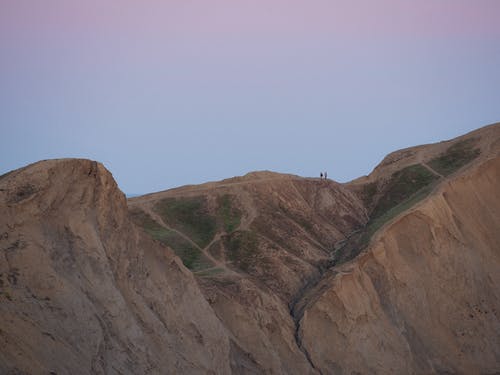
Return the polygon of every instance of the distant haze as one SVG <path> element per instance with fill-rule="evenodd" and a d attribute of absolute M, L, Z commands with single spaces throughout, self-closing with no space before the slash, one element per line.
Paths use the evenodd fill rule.
<path fill-rule="evenodd" d="M 143 1 L 1 0 L 0 9 L 0 174 L 44 158 L 79 157 L 101 161 L 113 174 L 123 191 L 130 194 L 146 193 L 180 185 L 215 180 L 264 169 L 316 177 L 323 170 L 332 178 L 343 182 L 367 173 L 389 152 L 403 147 L 449 139 L 500 119 L 500 0 L 347 1 L 321 0 L 147 0 Z"/>

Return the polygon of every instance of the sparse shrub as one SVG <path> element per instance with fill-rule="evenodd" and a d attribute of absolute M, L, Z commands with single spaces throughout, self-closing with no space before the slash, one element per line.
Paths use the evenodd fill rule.
<path fill-rule="evenodd" d="M 258 242 L 258 238 L 256 233 L 252 231 L 236 231 L 229 235 L 224 237 L 223 238 L 224 245 L 227 253 L 227 258 L 235 264 L 236 266 L 244 271 L 248 271 L 253 263 L 254 263 L 259 254 Z"/>
<path fill-rule="evenodd" d="M 210 261 L 199 249 L 176 232 L 162 226 L 151 218 L 149 215 L 141 210 L 135 210 L 131 212 L 131 216 L 134 222 L 145 230 L 153 239 L 157 240 L 170 247 L 181 259 L 186 267 L 194 271 L 205 269 L 214 266 Z"/>
<path fill-rule="evenodd" d="M 213 238 L 217 228 L 216 218 L 210 215 L 206 206 L 206 201 L 204 197 L 192 197 L 188 198 L 169 198 L 158 202 L 153 209 L 161 216 L 165 223 L 186 235 L 199 246 L 203 248 L 208 245 Z"/>
<path fill-rule="evenodd" d="M 475 147 L 477 143 L 477 138 L 469 138 L 455 143 L 451 146 L 443 153 L 429 162 L 429 166 L 439 173 L 446 176 L 450 175 L 476 158 L 480 155 L 480 149 Z"/>
<path fill-rule="evenodd" d="M 382 195 L 378 200 L 375 207 L 372 212 L 371 218 L 374 219 L 383 215 L 390 210 L 406 200 L 422 188 L 430 184 L 439 178 L 420 164 L 414 164 L 394 173 L 384 186 L 382 191 Z"/>
<path fill-rule="evenodd" d="M 439 178 L 420 164 L 415 164 L 394 173 L 388 181 L 382 186 L 381 196 L 376 203 L 366 227 L 358 234 L 350 239 L 346 245 L 341 247 L 334 256 L 335 263 L 342 263 L 350 260 L 357 256 L 368 244 L 371 238 L 383 225 L 410 208 L 430 194 L 430 193 L 435 186 Z M 368 194 L 375 196 L 372 187 L 368 187 Z"/>
<path fill-rule="evenodd" d="M 218 217 L 222 220 L 222 225 L 224 230 L 228 233 L 235 231 L 239 227 L 241 220 L 241 211 L 233 205 L 233 197 L 227 194 L 219 197 L 218 200 L 218 208 L 217 213 Z"/>

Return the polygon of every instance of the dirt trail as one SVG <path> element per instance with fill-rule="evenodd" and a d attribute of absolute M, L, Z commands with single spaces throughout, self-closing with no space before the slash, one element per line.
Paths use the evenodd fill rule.
<path fill-rule="evenodd" d="M 426 163 L 424 162 L 421 163 L 421 164 L 432 173 L 440 177 L 441 178 L 445 178 L 445 176 L 444 176 L 438 172 L 436 171 Z"/>
<path fill-rule="evenodd" d="M 446 177 L 444 176 L 435 170 L 430 166 L 423 160 L 423 156 L 421 155 L 418 160 L 422 166 L 426 168 L 429 171 L 435 175 L 443 179 Z"/>
<path fill-rule="evenodd" d="M 208 245 L 204 248 L 202 248 L 197 244 L 191 240 L 191 238 L 180 231 L 166 224 L 162 218 L 158 214 L 154 212 L 150 205 L 141 205 L 141 208 L 154 220 L 160 225 L 169 230 L 174 232 L 190 243 L 194 247 L 202 252 L 215 266 L 202 271 L 207 271 L 212 269 L 221 268 L 226 272 L 230 274 L 237 274 L 228 268 L 225 263 L 219 261 L 212 256 L 208 251 L 209 248 L 216 238 Z"/>
<path fill-rule="evenodd" d="M 243 214 L 239 225 L 234 231 L 249 231 L 252 223 L 259 214 L 250 192 L 238 187 L 252 183 L 264 183 L 275 180 L 281 180 L 288 177 L 278 176 L 280 177 L 272 177 L 217 185 L 210 183 L 211 186 L 202 185 L 183 190 L 174 189 L 152 195 L 134 198 L 129 200 L 130 207 L 136 207 L 143 210 L 155 221 L 160 225 L 165 228 L 176 233 L 205 255 L 215 266 L 201 271 L 204 272 L 220 268 L 227 274 L 238 275 L 238 273 L 230 269 L 225 261 L 220 261 L 216 259 L 210 254 L 209 250 L 211 246 L 221 239 L 225 232 L 217 232 L 212 240 L 203 248 L 198 245 L 188 236 L 182 232 L 170 226 L 156 213 L 152 207 L 155 202 L 162 199 L 186 195 L 186 191 L 190 194 L 197 193 L 210 194 L 210 192 L 218 190 L 222 187 L 236 187 L 230 191 L 230 195 L 235 195 L 237 201 L 241 203 Z M 160 194 L 161 198 L 157 195 Z"/>

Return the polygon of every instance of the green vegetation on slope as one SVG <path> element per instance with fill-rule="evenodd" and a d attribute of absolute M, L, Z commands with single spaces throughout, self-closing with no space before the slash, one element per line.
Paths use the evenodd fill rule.
<path fill-rule="evenodd" d="M 383 188 L 383 192 L 371 214 L 371 219 L 365 231 L 362 242 L 366 243 L 376 231 L 386 223 L 404 211 L 410 208 L 428 195 L 429 195 L 439 178 L 420 164 L 415 164 L 394 173 Z M 477 144 L 477 139 L 471 138 L 456 143 L 451 146 L 443 153 L 439 156 L 431 160 L 428 164 L 432 169 L 441 174 L 446 176 L 454 172 L 479 156 L 480 150 L 474 146 Z M 364 191 L 367 201 L 373 198 L 373 186 L 366 186 Z"/>
<path fill-rule="evenodd" d="M 408 199 L 419 190 L 435 181 L 439 178 L 420 164 L 414 164 L 394 173 L 384 186 L 382 195 L 378 200 L 374 209 L 371 215 L 372 220 L 382 216 L 394 208 Z"/>
<path fill-rule="evenodd" d="M 154 210 L 161 216 L 165 223 L 183 233 L 199 246 L 203 248 L 209 244 L 214 237 L 217 227 L 216 218 L 208 213 L 205 197 L 198 197 L 176 198 L 168 198 L 160 201 L 154 206 Z"/>
<path fill-rule="evenodd" d="M 410 208 L 430 194 L 437 183 L 438 177 L 420 164 L 415 164 L 394 173 L 387 182 L 383 185 L 380 197 L 376 203 L 367 225 L 362 231 L 355 235 L 343 246 L 335 252 L 334 263 L 343 263 L 352 259 L 358 255 L 368 244 L 371 238 L 383 225 Z M 375 182 L 362 189 L 364 204 L 372 204 L 376 194 L 376 190 L 374 190 Z"/>
<path fill-rule="evenodd" d="M 234 207 L 233 202 L 233 197 L 227 194 L 219 197 L 218 200 L 218 205 L 217 216 L 222 220 L 222 224 L 224 229 L 228 234 L 234 231 L 239 227 L 241 220 L 242 213 L 238 208 Z"/>
<path fill-rule="evenodd" d="M 223 237 L 223 242 L 226 250 L 227 258 L 235 264 L 236 266 L 244 271 L 248 271 L 259 255 L 258 248 L 258 238 L 255 232 L 249 231 L 236 231 L 229 235 Z"/>
<path fill-rule="evenodd" d="M 361 197 L 366 207 L 376 203 L 370 216 L 370 220 L 364 230 L 355 236 L 336 252 L 335 257 L 335 263 L 342 263 L 351 259 L 358 255 L 369 242 L 372 236 L 385 224 L 403 212 L 409 209 L 429 195 L 437 184 L 439 177 L 420 164 L 415 164 L 396 172 L 381 186 L 380 197 L 375 201 L 377 193 L 377 183 L 371 183 L 364 186 L 361 192 Z M 481 151 L 476 147 L 477 141 L 475 137 L 455 143 L 443 153 L 430 161 L 428 165 L 434 170 L 444 176 L 450 175 L 479 156 Z"/>
<path fill-rule="evenodd" d="M 449 147 L 444 153 L 433 159 L 428 163 L 430 167 L 442 175 L 447 176 L 453 173 L 476 158 L 480 155 L 480 149 L 476 148 L 477 140 L 476 138 L 470 138 L 459 142 L 458 142 Z"/>
<path fill-rule="evenodd" d="M 417 203 L 429 195 L 430 193 L 436 185 L 436 183 L 430 183 L 419 190 L 414 194 L 407 199 L 398 204 L 379 216 L 371 220 L 368 224 L 364 232 L 361 242 L 364 245 L 366 245 L 375 232 L 379 229 L 385 224 L 397 216 L 401 213 L 409 209 Z"/>
<path fill-rule="evenodd" d="M 141 210 L 135 210 L 131 212 L 132 220 L 141 227 L 154 239 L 159 241 L 173 249 L 176 255 L 180 257 L 186 267 L 194 271 L 206 269 L 213 266 L 211 262 L 204 255 L 201 251 L 192 244 L 177 233 L 162 226 L 151 218 L 148 214 Z"/>

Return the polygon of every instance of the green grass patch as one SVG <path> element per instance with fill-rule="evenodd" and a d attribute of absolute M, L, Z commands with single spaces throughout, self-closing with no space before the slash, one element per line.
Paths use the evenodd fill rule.
<path fill-rule="evenodd" d="M 191 270 L 196 271 L 208 268 L 213 267 L 212 262 L 195 246 L 177 233 L 166 228 L 164 233 L 158 240 L 172 248 L 176 254 L 180 257 L 184 265 Z"/>
<path fill-rule="evenodd" d="M 239 227 L 241 220 L 242 213 L 238 208 L 234 207 L 233 202 L 233 196 L 226 194 L 218 198 L 218 206 L 217 215 L 222 221 L 222 225 L 226 233 L 230 233 L 234 231 Z"/>
<path fill-rule="evenodd" d="M 420 164 L 415 164 L 394 173 L 386 183 L 382 186 L 381 195 L 377 202 L 372 202 L 377 193 L 376 184 L 366 184 L 361 192 L 361 197 L 366 207 L 375 203 L 368 224 L 360 234 L 353 237 L 342 247 L 337 251 L 334 257 L 335 263 L 343 263 L 356 257 L 368 244 L 374 234 L 384 225 L 428 196 L 437 185 L 440 178 Z M 437 172 L 443 175 L 449 175 L 479 156 L 480 150 L 475 147 L 478 139 L 469 139 L 464 141 L 458 142 L 451 146 L 442 154 L 429 162 L 429 166 Z"/>
<path fill-rule="evenodd" d="M 430 184 L 439 178 L 420 164 L 415 164 L 394 173 L 383 188 L 383 193 L 377 202 L 375 207 L 370 217 L 373 219 L 383 216 L 389 211 L 408 199 L 421 189 Z"/>
<path fill-rule="evenodd" d="M 213 238 L 216 232 L 217 226 L 216 218 L 208 213 L 205 197 L 178 198 L 169 198 L 159 201 L 154 207 L 154 209 L 168 225 L 183 233 L 199 246 L 203 248 L 209 244 Z"/>
<path fill-rule="evenodd" d="M 227 258 L 235 264 L 239 268 L 244 271 L 248 271 L 255 261 L 259 254 L 259 242 L 256 233 L 252 231 L 236 231 L 229 235 L 223 237 L 224 246 L 226 250 Z"/>
<path fill-rule="evenodd" d="M 226 271 L 222 268 L 210 268 L 212 269 L 208 269 L 200 271 L 195 272 L 196 276 L 201 277 L 209 277 L 216 276 L 225 272 Z"/>
<path fill-rule="evenodd" d="M 165 228 L 155 221 L 145 212 L 139 209 L 133 209 L 130 213 L 132 219 L 137 225 L 141 227 L 153 238 L 162 242 L 166 232 L 170 232 Z"/>
<path fill-rule="evenodd" d="M 431 160 L 428 164 L 432 169 L 445 176 L 447 176 L 453 173 L 462 167 L 469 163 L 480 155 L 480 149 L 475 147 L 477 143 L 477 138 L 470 138 L 459 142 L 458 142 L 449 147 L 446 151 L 437 157 Z"/>
<path fill-rule="evenodd" d="M 212 267 L 214 266 L 209 259 L 196 247 L 177 233 L 162 226 L 151 218 L 148 214 L 141 210 L 135 210 L 131 212 L 132 220 L 141 227 L 154 239 L 168 246 L 174 251 L 176 255 L 180 257 L 184 265 L 191 270 L 196 271 Z"/>
<path fill-rule="evenodd" d="M 429 195 L 438 182 L 439 177 L 420 164 L 415 164 L 394 173 L 382 188 L 381 196 L 376 202 L 369 221 L 367 225 L 362 231 L 351 238 L 341 248 L 337 250 L 334 256 L 334 260 L 336 264 L 343 263 L 352 259 L 358 255 L 368 244 L 373 235 L 385 224 Z M 376 194 L 374 188 L 375 184 L 374 184 L 363 189 L 362 193 L 365 197 L 364 204 L 371 204 Z"/>
<path fill-rule="evenodd" d="M 381 215 L 375 218 L 372 218 L 362 232 L 354 236 L 340 249 L 335 253 L 334 258 L 335 264 L 342 264 L 356 257 L 369 243 L 373 235 L 385 224 L 399 215 L 412 207 L 430 194 L 437 184 L 437 180 L 435 182 L 423 187 L 410 197 L 387 211 Z"/>
<path fill-rule="evenodd" d="M 409 209 L 429 195 L 437 184 L 434 182 L 422 188 L 410 197 L 397 205 L 393 207 L 381 215 L 371 220 L 368 224 L 361 239 L 361 244 L 366 245 L 369 241 L 375 232 L 379 230 L 383 225 L 391 220 L 403 212 Z"/>

